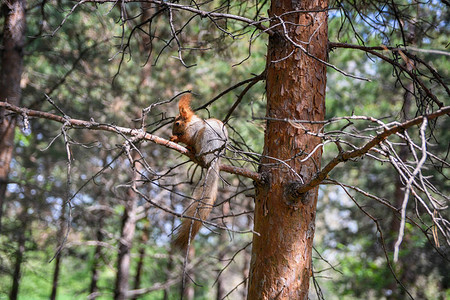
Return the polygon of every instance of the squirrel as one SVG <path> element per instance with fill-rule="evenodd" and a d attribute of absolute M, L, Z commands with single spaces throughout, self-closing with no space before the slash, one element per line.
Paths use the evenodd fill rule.
<path fill-rule="evenodd" d="M 206 220 L 209 215 L 216 200 L 219 180 L 220 159 L 219 155 L 224 152 L 228 136 L 227 129 L 221 121 L 213 118 L 204 120 L 197 116 L 190 107 L 191 98 L 191 94 L 184 94 L 179 101 L 179 114 L 175 119 L 173 124 L 172 135 L 169 141 L 185 144 L 189 150 L 193 152 L 198 161 L 206 170 L 206 174 L 203 180 L 195 189 L 193 193 L 193 200 L 185 211 L 185 215 L 191 217 L 202 220 Z M 194 238 L 202 226 L 202 222 L 187 218 L 181 221 L 182 223 L 173 242 L 174 247 L 184 251 Z"/>

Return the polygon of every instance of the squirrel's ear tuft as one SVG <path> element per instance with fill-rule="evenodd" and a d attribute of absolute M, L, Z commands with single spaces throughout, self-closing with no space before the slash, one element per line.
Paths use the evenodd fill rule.
<path fill-rule="evenodd" d="M 194 115 L 194 112 L 191 110 L 190 105 L 191 99 L 191 95 L 192 94 L 188 93 L 183 95 L 182 96 L 179 102 L 179 110 L 180 114 L 183 119 L 188 119 Z"/>

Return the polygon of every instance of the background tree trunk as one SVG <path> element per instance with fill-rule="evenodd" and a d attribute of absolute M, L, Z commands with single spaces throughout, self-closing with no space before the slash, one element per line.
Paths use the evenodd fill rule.
<path fill-rule="evenodd" d="M 128 199 L 126 199 L 125 209 L 122 221 L 122 228 L 121 237 L 119 243 L 119 250 L 115 294 L 114 299 L 127 299 L 126 294 L 129 289 L 129 271 L 131 264 L 131 249 L 136 227 L 136 210 L 139 197 L 130 187 L 127 192 Z M 139 88 L 150 85 L 151 75 L 151 64 L 147 62 L 141 70 L 140 76 L 141 78 L 141 82 L 136 93 L 139 94 Z M 145 54 L 149 53 L 149 48 L 151 45 L 149 35 L 145 34 L 141 32 L 141 37 L 142 39 L 139 44 L 139 48 L 141 53 Z M 141 21 L 143 22 L 150 17 L 153 11 L 150 4 L 143 3 L 141 6 L 143 13 L 141 16 Z M 134 165 L 136 169 L 133 176 L 133 183 L 140 179 L 139 170 L 143 169 L 139 162 Z M 141 158 L 138 152 L 133 150 L 132 155 L 133 162 L 137 162 Z M 136 282 L 135 283 L 135 287 L 140 284 L 140 271 L 138 266 Z M 141 111 L 136 111 L 136 118 L 139 120 Z M 134 125 L 141 126 L 137 121 Z M 142 255 L 142 260 L 144 253 Z"/>
<path fill-rule="evenodd" d="M 136 224 L 136 214 L 138 195 L 130 188 L 128 188 L 126 197 L 125 208 L 122 219 L 122 227 L 119 242 L 119 248 L 117 268 L 116 282 L 115 286 L 114 299 L 119 300 L 127 299 L 126 294 L 129 289 L 129 273 L 131 262 L 131 251 Z M 134 150 L 132 156 L 134 161 L 139 160 L 139 154 Z M 134 172 L 133 181 L 135 181 L 140 176 L 138 172 Z M 136 163 L 136 168 L 139 166 Z"/>
<path fill-rule="evenodd" d="M 14 300 L 18 299 L 19 286 L 20 282 L 21 274 L 21 270 L 25 248 L 26 237 L 25 235 L 26 229 L 28 225 L 27 214 L 27 209 L 23 209 L 25 210 L 18 216 L 21 220 L 21 226 L 18 230 L 17 245 L 17 249 L 15 255 L 15 262 L 12 287 L 10 293 L 10 300 Z"/>
<path fill-rule="evenodd" d="M 216 294 L 216 300 L 222 300 L 226 294 L 227 283 L 224 275 L 223 274 L 217 278 L 216 287 L 217 287 Z M 222 232 L 219 238 L 219 246 L 226 245 L 229 238 L 228 232 Z M 218 259 L 219 263 L 223 263 L 225 261 L 228 248 L 224 248 L 219 252 Z M 229 215 L 230 211 L 230 202 L 225 202 L 222 206 L 222 215 Z M 228 222 L 226 218 L 223 218 L 221 222 L 224 227 L 228 227 Z M 221 274 L 222 268 L 219 268 L 217 276 Z"/>
<path fill-rule="evenodd" d="M 21 97 L 21 89 L 20 84 L 23 68 L 23 55 L 24 39 L 26 24 L 25 12 L 26 0 L 11 0 L 7 2 L 2 2 L 1 10 L 5 17 L 3 35 L 3 39 L 0 76 L 0 101 L 6 101 L 11 104 L 19 106 Z M 0 235 L 2 231 L 1 224 L 3 209 L 10 168 L 10 164 L 13 154 L 14 133 L 16 122 L 16 115 L 6 116 L 4 109 L 0 109 Z"/>
<path fill-rule="evenodd" d="M 300 161 L 320 143 L 320 139 L 292 126 L 288 122 L 274 119 L 323 120 L 325 111 L 326 68 L 324 64 L 308 56 L 298 48 L 292 53 L 294 47 L 285 40 L 283 26 L 274 27 L 276 34 L 269 38 L 267 61 L 267 107 L 266 116 L 271 119 L 267 121 L 261 171 L 267 182 L 256 187 L 255 220 L 254 230 L 261 235 L 254 235 L 253 242 L 248 299 L 307 299 L 312 266 L 311 257 L 315 225 L 315 219 L 318 188 L 311 190 L 299 199 L 289 199 L 289 183 L 301 180 L 306 182 L 319 170 L 322 151 L 318 150 L 305 162 Z M 290 38 L 301 45 L 312 55 L 323 60 L 327 60 L 327 1 L 309 0 L 310 1 L 272 1 L 269 16 L 280 15 L 287 12 L 302 10 L 326 10 L 321 12 L 305 13 L 292 13 L 282 17 L 286 24 L 286 31 Z M 308 131 L 317 132 L 320 127 L 316 125 L 303 124 Z M 280 20 L 274 19 L 270 26 L 276 25 Z M 286 168 L 287 163 L 292 169 Z M 279 160 L 275 160 L 268 157 L 273 157 Z"/>
<path fill-rule="evenodd" d="M 181 296 L 182 294 L 181 299 L 186 300 L 194 300 L 195 298 L 195 290 L 194 286 L 195 276 L 194 270 L 190 269 L 192 270 L 186 271 L 190 274 L 181 274 L 181 276 L 186 276 L 185 281 L 185 283 L 182 282 L 180 288 Z M 192 261 L 194 259 L 195 255 L 195 248 L 192 244 L 190 248 L 189 246 L 188 261 Z"/>
<path fill-rule="evenodd" d="M 97 298 L 98 288 L 98 282 L 100 275 L 100 270 L 99 272 L 101 258 L 102 254 L 102 250 L 103 246 L 100 244 L 103 240 L 103 212 L 100 212 L 101 215 L 98 220 L 98 227 L 96 232 L 96 236 L 98 243 L 95 248 L 92 266 L 91 271 L 91 282 L 90 286 L 88 299 L 92 300 Z"/>
<path fill-rule="evenodd" d="M 52 289 L 50 297 L 51 300 L 56 300 L 58 286 L 59 276 L 61 265 L 62 253 L 60 253 L 64 250 L 62 250 L 56 255 L 55 260 L 55 266 L 53 276 L 52 285 Z M 59 220 L 59 229 L 57 235 L 59 244 L 63 246 L 64 240 L 67 228 L 66 219 L 66 205 L 64 200 L 61 202 L 63 202 L 61 208 L 61 214 Z"/>
<path fill-rule="evenodd" d="M 132 287 L 136 290 L 140 288 L 141 286 L 142 274 L 144 265 L 144 261 L 146 256 L 146 251 L 145 251 L 148 247 L 148 241 L 150 233 L 150 223 L 148 214 L 149 210 L 147 208 L 146 210 L 144 223 L 145 221 L 144 227 L 142 230 L 140 241 L 139 250 L 139 255 L 134 282 L 134 287 Z M 137 300 L 139 298 L 134 296 L 133 300 Z"/>

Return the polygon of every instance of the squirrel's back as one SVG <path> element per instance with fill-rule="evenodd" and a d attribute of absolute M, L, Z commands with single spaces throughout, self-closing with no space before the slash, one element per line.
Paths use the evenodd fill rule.
<path fill-rule="evenodd" d="M 210 119 L 204 120 L 195 115 L 190 106 L 190 95 L 184 95 L 179 103 L 179 109 L 180 113 L 175 120 L 171 140 L 184 143 L 190 148 L 206 170 L 204 178 L 194 191 L 193 200 L 185 211 L 184 215 L 191 218 L 184 218 L 172 245 L 179 249 L 186 249 L 200 229 L 202 225 L 202 221 L 207 219 L 216 199 L 219 180 L 220 162 L 219 164 L 220 154 L 224 152 L 228 136 L 227 130 L 223 123 L 217 119 Z"/>

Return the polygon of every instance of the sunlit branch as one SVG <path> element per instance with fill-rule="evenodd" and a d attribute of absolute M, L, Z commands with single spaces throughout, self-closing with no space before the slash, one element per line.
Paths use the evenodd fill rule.
<path fill-rule="evenodd" d="M 138 139 L 149 141 L 158 144 L 167 148 L 175 150 L 189 157 L 191 160 L 196 161 L 195 155 L 184 147 L 168 140 L 146 132 L 142 129 L 134 129 L 113 125 L 100 123 L 93 121 L 89 121 L 60 116 L 51 113 L 24 108 L 13 105 L 6 102 L 0 102 L 0 106 L 10 111 L 18 114 L 22 116 L 27 123 L 29 117 L 32 117 L 46 119 L 61 123 L 68 127 L 76 128 L 80 128 L 118 133 L 128 136 L 132 136 Z M 261 180 L 260 174 L 243 168 L 222 164 L 220 168 L 222 171 L 247 177 L 257 181 Z"/>
<path fill-rule="evenodd" d="M 307 183 L 303 184 L 299 182 L 293 183 L 290 189 L 294 195 L 300 195 L 305 193 L 320 184 L 327 176 L 339 163 L 347 161 L 354 158 L 363 156 L 374 147 L 385 140 L 391 135 L 395 134 L 408 128 L 415 125 L 421 124 L 425 118 L 432 120 L 442 115 L 450 113 L 450 106 L 446 106 L 433 113 L 423 116 L 418 117 L 384 130 L 384 131 L 374 137 L 362 147 L 350 151 L 346 151 L 341 153 L 333 159 Z"/>

